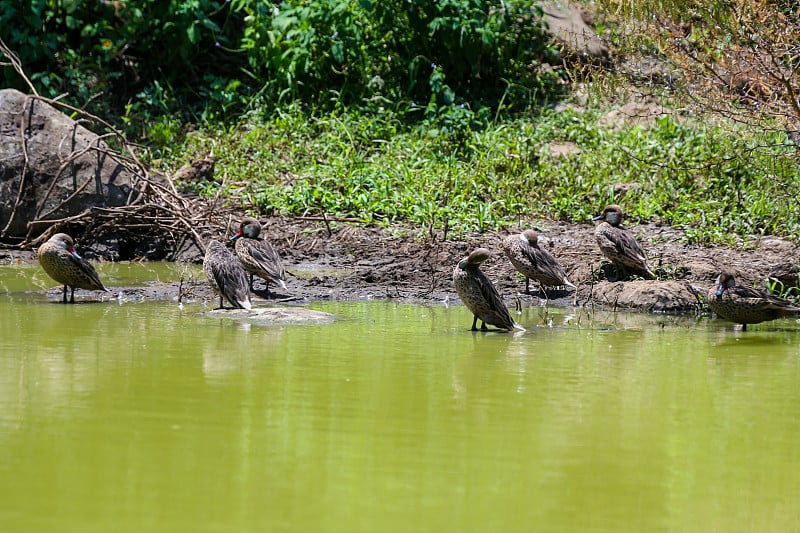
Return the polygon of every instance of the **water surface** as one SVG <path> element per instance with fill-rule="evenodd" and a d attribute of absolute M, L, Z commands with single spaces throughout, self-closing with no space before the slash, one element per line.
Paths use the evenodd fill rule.
<path fill-rule="evenodd" d="M 787 319 L 741 331 L 717 320 L 529 307 L 517 318 L 528 330 L 519 334 L 470 332 L 471 317 L 462 306 L 414 306 L 388 302 L 316 303 L 309 306 L 339 316 L 332 325 L 265 327 L 201 315 L 209 307 L 162 302 L 53 303 L 42 291 L 55 285 L 35 267 L 0 266 L 0 456 L 0 531 L 643 531 L 791 531 L 800 528 L 800 342 L 800 324 Z M 100 273 L 110 286 L 178 278 L 179 267 L 156 265 L 100 265 Z"/>

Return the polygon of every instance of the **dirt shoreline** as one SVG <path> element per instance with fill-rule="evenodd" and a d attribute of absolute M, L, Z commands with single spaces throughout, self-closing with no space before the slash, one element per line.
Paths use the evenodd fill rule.
<path fill-rule="evenodd" d="M 318 300 L 359 300 L 382 299 L 413 303 L 460 303 L 452 285 L 452 271 L 458 261 L 479 245 L 495 253 L 481 268 L 494 281 L 508 305 L 540 305 L 544 301 L 532 282 L 530 295 L 524 293 L 524 279 L 518 276 L 499 248 L 504 236 L 526 229 L 518 227 L 472 235 L 466 240 L 442 240 L 441 233 L 421 239 L 418 229 L 401 227 L 383 228 L 279 218 L 266 219 L 263 234 L 279 249 L 289 275 L 286 289 L 271 293 L 269 302 L 306 302 Z M 572 224 L 556 221 L 540 221 L 533 225 L 540 233 L 540 244 L 556 256 L 577 288 L 573 291 L 550 290 L 547 305 L 594 307 L 680 314 L 697 312 L 699 305 L 691 286 L 708 289 L 723 267 L 733 269 L 739 283 L 763 286 L 770 275 L 787 284 L 797 285 L 799 257 L 798 243 L 779 237 L 765 237 L 747 242 L 739 248 L 685 244 L 681 229 L 653 224 L 628 227 L 637 235 L 660 279 L 613 282 L 606 280 L 604 262 L 594 240 L 592 224 Z M 113 287 L 114 298 L 122 290 L 126 298 L 159 300 L 177 299 L 179 283 L 152 283 L 145 287 Z M 214 296 L 204 278 L 183 283 L 190 301 L 210 301 Z M 36 261 L 33 251 L 16 251 L 0 249 L 0 261 Z M 263 282 L 256 281 L 255 303 L 264 302 Z M 92 243 L 79 242 L 78 247 L 85 256 L 92 257 Z M 182 261 L 201 262 L 199 251 L 184 254 Z"/>

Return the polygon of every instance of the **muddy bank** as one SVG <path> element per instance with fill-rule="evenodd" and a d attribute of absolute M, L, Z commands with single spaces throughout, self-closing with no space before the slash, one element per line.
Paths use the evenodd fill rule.
<path fill-rule="evenodd" d="M 354 225 L 273 218 L 265 221 L 263 234 L 279 249 L 289 275 L 286 289 L 270 293 L 269 301 L 303 302 L 332 299 L 343 300 L 388 299 L 407 302 L 458 303 L 451 281 L 452 271 L 458 261 L 476 247 L 483 246 L 496 253 L 481 267 L 495 282 L 508 305 L 540 305 L 544 297 L 531 283 L 531 294 L 524 294 L 524 279 L 518 276 L 500 249 L 500 241 L 510 233 L 519 233 L 519 228 L 473 235 L 467 240 L 442 240 L 441 235 L 420 237 L 418 229 L 364 227 Z M 768 276 L 776 276 L 785 284 L 796 285 L 800 256 L 797 243 L 779 237 L 766 237 L 751 241 L 739 248 L 688 245 L 683 242 L 681 230 L 654 224 L 630 227 L 644 247 L 660 280 L 607 281 L 606 274 L 609 270 L 594 241 L 592 224 L 569 224 L 553 221 L 536 223 L 535 228 L 540 231 L 540 244 L 558 258 L 578 290 L 548 292 L 550 306 L 593 306 L 608 309 L 630 309 L 650 312 L 691 313 L 697 309 L 699 302 L 689 286 L 709 288 L 722 267 L 733 269 L 740 283 L 763 286 Z M 212 301 L 212 292 L 204 279 L 187 279 L 182 283 L 154 283 L 145 287 L 113 288 L 115 299 L 122 288 L 125 299 L 176 299 L 181 291 L 188 301 Z M 33 252 L 13 252 L 0 250 L 0 260 L 36 261 Z M 267 300 L 262 282 L 256 281 L 255 304 Z M 183 256 L 183 261 L 198 262 L 202 259 L 196 251 Z M 79 242 L 79 249 L 91 257 L 91 243 Z"/>

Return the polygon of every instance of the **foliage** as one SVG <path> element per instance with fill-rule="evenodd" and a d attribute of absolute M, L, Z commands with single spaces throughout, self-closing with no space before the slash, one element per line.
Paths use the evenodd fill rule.
<path fill-rule="evenodd" d="M 259 5 L 249 7 L 242 47 L 257 78 L 266 80 L 260 91 L 267 101 L 287 102 L 291 101 L 318 102 L 319 95 L 325 95 L 345 107 L 372 109 L 389 106 L 401 112 L 423 109 L 425 118 L 432 119 L 453 114 L 460 123 L 465 114 L 479 113 L 483 109 L 517 111 L 537 105 L 558 92 L 557 77 L 541 63 L 552 57 L 544 36 L 540 8 L 529 0 L 496 1 L 458 0 L 411 2 L 403 0 L 370 1 L 366 0 L 290 0 L 271 11 Z"/>
<path fill-rule="evenodd" d="M 103 115 L 117 114 L 129 132 L 150 142 L 152 162 L 170 170 L 191 159 L 213 153 L 222 182 L 195 183 L 198 194 L 217 195 L 254 212 L 343 217 L 376 224 L 407 223 L 419 226 L 422 234 L 479 231 L 542 218 L 586 222 L 608 202 L 621 202 L 632 221 L 654 221 L 683 227 L 689 242 L 734 242 L 743 236 L 771 233 L 791 236 L 799 233 L 797 148 L 790 134 L 799 130 L 796 53 L 800 24 L 794 10 L 754 0 L 681 0 L 630 2 L 603 0 L 600 27 L 624 55 L 635 51 L 671 61 L 683 76 L 665 86 L 666 96 L 688 112 L 660 119 L 650 126 L 603 127 L 599 107 L 552 109 L 547 104 L 563 96 L 560 74 L 546 63 L 554 60 L 543 36 L 540 8 L 532 0 L 385 0 L 286 0 L 282 2 L 186 0 L 128 2 L 60 0 L 0 1 L 1 37 L 16 51 L 37 89 L 47 96 L 62 95 Z M 613 74 L 591 78 L 598 92 L 621 94 Z M 550 145 L 571 142 L 580 150 L 563 156 L 551 155 Z M 8 67 L 0 72 L 5 85 L 23 85 Z"/>
<path fill-rule="evenodd" d="M 487 230 L 517 223 L 534 224 L 539 219 L 556 219 L 588 223 L 607 203 L 621 202 L 631 222 L 651 220 L 684 228 L 690 242 L 736 242 L 740 236 L 768 234 L 792 235 L 800 232 L 800 215 L 797 211 L 795 148 L 783 135 L 768 132 L 755 134 L 664 118 L 647 127 L 635 126 L 615 130 L 601 125 L 598 112 L 569 110 L 544 112 L 537 116 L 467 133 L 464 151 L 453 150 L 425 128 L 405 129 L 398 117 L 387 113 L 380 117 L 334 113 L 308 116 L 293 107 L 269 122 L 257 121 L 224 133 L 201 131 L 191 134 L 172 156 L 184 160 L 213 152 L 218 159 L 217 173 L 228 177 L 221 190 L 209 190 L 255 212 L 354 218 L 367 223 L 406 223 L 418 226 L 422 235 L 436 231 L 456 233 Z M 581 152 L 562 156 L 550 155 L 550 144 L 573 141 Z"/>
<path fill-rule="evenodd" d="M 156 0 L 144 0 L 139 2 L 59 0 L 32 0 L 27 2 L 0 0 L 0 27 L 9 28 L 2 36 L 9 47 L 16 52 L 33 83 L 43 95 L 53 97 L 66 93 L 74 105 L 83 106 L 101 92 L 104 96 L 93 102 L 106 114 L 116 113 L 129 104 L 129 114 L 140 109 L 162 112 L 175 106 L 217 99 L 223 91 L 213 85 L 220 79 L 231 79 L 238 71 L 238 62 L 223 50 L 236 45 L 236 28 L 242 23 L 226 8 L 226 2 L 202 0 L 164 2 Z M 2 70 L 3 85 L 23 88 L 21 81 L 9 68 Z"/>
<path fill-rule="evenodd" d="M 521 111 L 554 97 L 560 89 L 554 70 L 541 66 L 550 56 L 541 22 L 541 12 L 532 0 L 459 0 L 408 2 L 404 0 L 287 0 L 279 4 L 252 0 L 145 0 L 141 2 L 58 0 L 0 0 L 0 26 L 10 29 L 2 37 L 17 54 L 36 88 L 50 98 L 64 93 L 78 107 L 90 102 L 95 112 L 123 115 L 130 126 L 179 110 L 204 123 L 231 119 L 249 108 L 269 113 L 295 100 L 315 109 L 350 108 L 373 110 L 389 107 L 413 119 L 479 122 L 500 112 Z M 3 84 L 23 88 L 23 82 L 9 67 L 0 71 Z"/>
<path fill-rule="evenodd" d="M 604 0 L 600 3 L 603 10 L 625 23 L 622 30 L 628 40 L 649 40 L 662 58 L 670 62 L 684 78 L 686 104 L 701 112 L 710 112 L 758 127 L 774 127 L 800 132 L 800 56 L 797 51 L 800 40 L 800 15 L 794 2 L 767 2 L 760 0 L 686 0 L 627 2 L 616 0 Z"/>

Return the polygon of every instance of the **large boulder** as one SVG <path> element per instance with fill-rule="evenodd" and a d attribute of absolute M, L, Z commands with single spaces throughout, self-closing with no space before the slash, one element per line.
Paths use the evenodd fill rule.
<path fill-rule="evenodd" d="M 623 282 L 602 282 L 595 284 L 592 288 L 592 297 L 598 302 L 607 306 L 612 309 L 633 309 L 656 313 L 670 313 L 675 314 L 692 312 L 697 310 L 699 305 L 696 295 L 688 283 L 677 281 L 638 280 Z"/>
<path fill-rule="evenodd" d="M 54 221 L 79 214 L 94 206 L 111 207 L 126 205 L 136 177 L 120 160 L 100 137 L 46 102 L 13 89 L 0 90 L 0 241 L 36 236 L 49 226 L 46 222 L 28 226 L 31 221 Z"/>
<path fill-rule="evenodd" d="M 604 63 L 610 60 L 611 56 L 609 49 L 592 27 L 593 19 L 591 13 L 578 3 L 571 0 L 546 0 L 540 3 L 550 34 L 558 44 L 563 55 L 591 63 Z"/>

